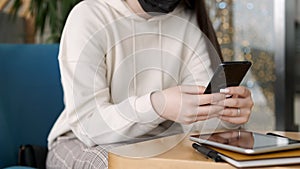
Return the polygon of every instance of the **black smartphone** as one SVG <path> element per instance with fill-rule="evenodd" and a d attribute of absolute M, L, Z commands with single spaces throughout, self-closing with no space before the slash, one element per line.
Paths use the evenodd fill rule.
<path fill-rule="evenodd" d="M 207 94 L 216 93 L 220 91 L 220 89 L 232 86 L 236 86 L 240 85 L 241 82 L 248 71 L 252 64 L 251 62 L 247 61 L 233 61 L 229 62 L 223 62 L 219 65 L 218 66 L 205 91 L 204 94 Z"/>

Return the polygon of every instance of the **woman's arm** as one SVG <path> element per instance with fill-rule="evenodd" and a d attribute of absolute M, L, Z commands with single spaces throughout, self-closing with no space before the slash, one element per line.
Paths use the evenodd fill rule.
<path fill-rule="evenodd" d="M 111 97 L 109 80 L 107 78 L 108 71 L 106 63 L 106 45 L 108 38 L 104 28 L 104 21 L 99 23 L 99 18 L 95 18 L 94 11 L 84 2 L 76 6 L 71 13 L 66 24 L 61 42 L 59 57 L 59 61 L 61 74 L 61 78 L 63 86 L 65 99 L 65 111 L 67 114 L 67 122 L 76 136 L 87 145 L 91 146 L 99 144 L 106 144 L 131 140 L 148 132 L 157 127 L 162 122 L 166 120 L 162 118 L 152 109 L 150 98 L 150 92 L 142 96 L 133 96 L 128 98 L 117 104 L 114 104 Z"/>

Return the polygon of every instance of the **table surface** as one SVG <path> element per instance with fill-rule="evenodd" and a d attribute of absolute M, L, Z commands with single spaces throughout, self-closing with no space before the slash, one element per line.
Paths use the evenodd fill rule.
<path fill-rule="evenodd" d="M 110 169 L 140 169 L 141 167 L 144 169 L 185 169 L 183 168 L 192 169 L 206 168 L 213 169 L 232 169 L 236 168 L 225 162 L 220 162 L 216 163 L 197 152 L 191 147 L 192 143 L 189 139 L 187 134 L 181 134 L 142 142 L 117 147 L 111 150 L 108 155 L 108 164 Z M 275 133 L 287 136 L 291 138 L 300 140 L 300 133 L 296 132 L 282 132 L 276 131 Z M 290 165 L 288 166 L 280 166 L 264 167 L 264 169 L 269 169 L 300 168 L 300 165 Z M 265 131 L 260 133 L 266 133 Z"/>

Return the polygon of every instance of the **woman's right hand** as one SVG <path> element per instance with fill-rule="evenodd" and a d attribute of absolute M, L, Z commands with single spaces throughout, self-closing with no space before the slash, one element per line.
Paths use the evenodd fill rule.
<path fill-rule="evenodd" d="M 225 99 L 225 95 L 220 93 L 210 94 L 203 94 L 205 87 L 201 86 L 176 86 L 164 90 L 155 92 L 151 94 L 151 99 L 152 105 L 156 112 L 162 117 L 169 120 L 184 124 L 190 124 L 198 121 L 202 121 L 211 118 L 219 116 L 219 112 L 225 108 L 219 105 L 213 104 Z"/>

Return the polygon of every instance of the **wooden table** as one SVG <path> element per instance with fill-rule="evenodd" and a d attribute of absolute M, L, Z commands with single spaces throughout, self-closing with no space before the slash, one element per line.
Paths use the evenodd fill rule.
<path fill-rule="evenodd" d="M 192 142 L 189 140 L 188 135 L 181 134 L 152 140 L 128 145 L 118 147 L 111 150 L 108 155 L 109 160 L 108 161 L 109 169 L 175 169 L 197 169 L 201 168 L 206 169 L 234 169 L 234 167 L 225 162 L 216 163 L 195 151 L 192 147 Z M 287 136 L 296 139 L 300 140 L 300 133 L 294 132 L 273 132 L 275 133 Z M 300 165 L 291 165 L 289 166 L 284 166 L 264 167 L 264 169 L 269 169 L 300 168 Z"/>

